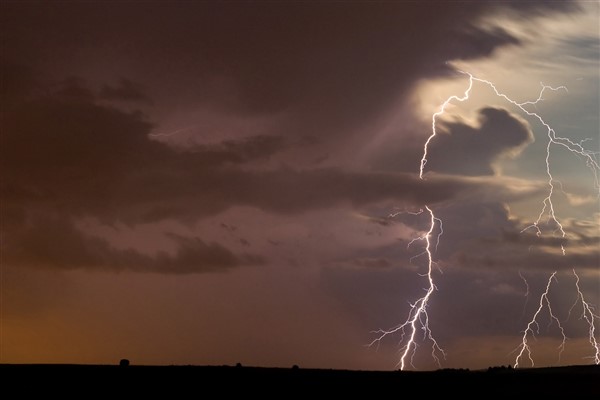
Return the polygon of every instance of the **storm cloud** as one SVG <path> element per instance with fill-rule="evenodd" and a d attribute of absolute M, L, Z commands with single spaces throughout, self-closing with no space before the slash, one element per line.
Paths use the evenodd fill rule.
<path fill-rule="evenodd" d="M 426 169 L 446 173 L 470 176 L 485 175 L 492 175 L 494 171 L 494 162 L 503 157 L 514 157 L 529 143 L 533 142 L 533 134 L 527 122 L 503 109 L 487 107 L 478 111 L 478 119 L 475 126 L 460 121 L 444 122 L 441 127 L 442 132 L 434 138 L 429 149 L 427 160 Z"/>
<path fill-rule="evenodd" d="M 431 222 L 426 206 L 443 222 L 444 232 L 432 253 L 437 289 L 430 304 L 432 327 L 459 367 L 481 366 L 473 357 L 492 362 L 521 331 L 525 288 L 519 272 L 530 281 L 534 295 L 552 272 L 558 270 L 557 298 L 572 295 L 572 267 L 582 270 L 581 288 L 594 301 L 598 237 L 593 194 L 568 153 L 552 150 L 556 214 L 568 234 L 564 238 L 542 217 L 539 236 L 528 227 L 538 215 L 549 190 L 545 161 L 546 132 L 516 109 L 474 86 L 472 102 L 453 103 L 439 119 L 422 180 L 417 170 L 431 126 L 431 116 L 449 95 L 464 93 L 465 75 L 457 72 L 458 65 L 521 99 L 530 99 L 539 79 L 562 86 L 563 74 L 575 70 L 565 109 L 551 92 L 535 107 L 574 142 L 589 136 L 595 102 L 584 96 L 595 84 L 587 70 L 597 62 L 589 48 L 595 36 L 589 29 L 592 3 L 489 0 L 459 4 L 435 1 L 411 2 L 215 2 L 123 3 L 90 2 L 3 4 L 0 19 L 2 37 L 0 109 L 0 222 L 4 287 L 10 287 L 3 302 L 3 351 L 7 362 L 109 363 L 126 353 L 137 363 L 226 364 L 381 369 L 396 365 L 397 343 L 383 344 L 380 354 L 364 347 L 370 331 L 397 324 L 411 302 L 423 293 L 426 261 L 423 244 Z M 415 353 L 416 365 L 436 368 L 427 351 Z M 561 68 L 570 57 L 588 69 Z M 468 335 L 487 345 L 473 351 Z M 586 335 L 581 328 L 569 332 L 577 341 Z M 483 354 L 493 347 L 494 357 Z"/>

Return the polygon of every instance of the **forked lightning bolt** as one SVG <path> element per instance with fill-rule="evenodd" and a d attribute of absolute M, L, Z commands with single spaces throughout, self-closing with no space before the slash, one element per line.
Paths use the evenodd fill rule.
<path fill-rule="evenodd" d="M 432 271 L 434 263 L 432 249 L 432 239 L 433 233 L 436 227 L 436 222 L 441 223 L 435 216 L 429 207 L 425 206 L 430 218 L 429 230 L 423 235 L 413 240 L 421 240 L 425 242 L 425 251 L 420 255 L 426 255 L 427 259 L 428 267 L 426 276 L 428 280 L 428 287 L 424 296 L 420 298 L 411 306 L 408 318 L 405 322 L 389 330 L 381 330 L 375 331 L 379 336 L 370 343 L 369 346 L 380 343 L 383 338 L 394 333 L 401 333 L 401 343 L 408 332 L 408 339 L 405 345 L 401 349 L 402 354 L 399 363 L 400 369 L 404 370 L 408 363 L 413 366 L 413 358 L 417 348 L 416 339 L 417 328 L 423 329 L 424 338 L 430 340 L 432 344 L 432 356 L 439 366 L 441 366 L 440 360 L 438 354 L 442 355 L 445 359 L 446 354 L 433 337 L 429 325 L 429 317 L 427 313 L 428 302 L 433 293 L 436 288 L 432 276 Z M 436 237 L 436 246 L 442 231 L 440 228 L 440 232 Z"/>
<path fill-rule="evenodd" d="M 542 84 L 542 88 L 537 99 L 533 101 L 517 102 L 499 91 L 493 83 L 487 80 L 475 77 L 468 72 L 458 71 L 469 76 L 469 84 L 462 97 L 452 95 L 444 102 L 439 111 L 432 115 L 432 132 L 425 144 L 420 166 L 419 176 L 423 179 L 424 169 L 427 162 L 428 147 L 430 143 L 437 134 L 436 125 L 438 117 L 444 114 L 446 107 L 454 100 L 461 102 L 467 100 L 475 82 L 480 82 L 490 87 L 496 95 L 519 109 L 527 115 L 536 119 L 546 128 L 548 139 L 545 159 L 549 190 L 547 195 L 544 199 L 542 208 L 536 220 L 530 225 L 524 228 L 523 231 L 534 229 L 539 237 L 542 233 L 540 225 L 543 218 L 547 213 L 549 220 L 556 226 L 555 231 L 560 233 L 562 238 L 566 238 L 566 232 L 556 216 L 552 199 L 556 182 L 552 175 L 550 159 L 552 145 L 562 146 L 572 153 L 580 156 L 584 161 L 593 174 L 595 187 L 600 195 L 600 166 L 595 157 L 597 153 L 587 150 L 582 146 L 583 142 L 577 143 L 567 138 L 557 136 L 555 131 L 538 113 L 527 110 L 526 106 L 539 104 L 543 99 L 543 95 L 546 90 L 556 91 L 561 90 L 567 90 L 565 86 L 553 87 Z M 561 245 L 562 251 L 565 255 L 565 246 Z"/>
<path fill-rule="evenodd" d="M 552 174 L 550 158 L 552 145 L 560 146 L 584 160 L 587 167 L 592 171 L 595 188 L 600 192 L 600 166 L 595 158 L 599 154 L 585 149 L 582 145 L 585 141 L 577 143 L 567 138 L 557 136 L 553 128 L 538 114 L 525 108 L 529 106 L 534 106 L 543 100 L 543 95 L 546 90 L 556 91 L 567 90 L 565 86 L 553 87 L 542 84 L 542 88 L 536 100 L 519 103 L 500 92 L 492 82 L 484 79 L 478 78 L 467 72 L 459 71 L 469 77 L 468 86 L 462 96 L 454 95 L 449 97 L 432 116 L 431 133 L 424 145 L 419 171 L 419 179 L 424 179 L 425 167 L 427 163 L 428 147 L 437 134 L 437 119 L 445 113 L 448 106 L 454 101 L 462 102 L 468 99 L 475 81 L 491 88 L 496 95 L 519 109 L 525 114 L 536 119 L 545 127 L 548 139 L 545 158 L 548 192 L 542 203 L 541 210 L 536 220 L 520 232 L 534 229 L 537 236 L 543 235 L 540 225 L 544 216 L 548 215 L 548 223 L 554 224 L 554 232 L 566 239 L 567 235 L 555 212 L 553 198 L 556 181 Z M 378 344 L 386 336 L 397 333 L 401 333 L 401 343 L 403 342 L 408 330 L 408 339 L 401 349 L 401 356 L 399 364 L 402 371 L 406 366 L 408 356 L 411 365 L 417 346 L 415 341 L 416 331 L 419 326 L 424 332 L 424 336 L 432 342 L 432 357 L 440 365 L 438 354 L 446 355 L 431 334 L 427 311 L 428 303 L 435 289 L 432 273 L 434 263 L 433 259 L 431 237 L 437 222 L 440 227 L 440 232 L 437 236 L 436 247 L 441 235 L 441 220 L 434 215 L 433 210 L 428 206 L 424 206 L 430 215 L 430 229 L 426 234 L 412 241 L 409 245 L 416 240 L 425 240 L 425 251 L 417 256 L 426 254 L 428 261 L 427 277 L 429 285 L 424 296 L 411 305 L 408 317 L 405 322 L 391 329 L 375 331 L 380 335 L 369 344 Z M 545 304 L 550 314 L 551 322 L 555 321 L 562 335 L 562 341 L 559 347 L 559 358 L 564 349 L 567 338 L 559 319 L 553 313 L 548 297 L 551 284 L 555 277 L 555 271 L 548 280 L 545 292 L 541 295 L 538 309 L 524 331 L 521 345 L 517 348 L 518 352 L 514 367 L 519 367 L 519 360 L 526 354 L 533 366 L 533 361 L 527 339 L 539 331 L 537 319 Z M 590 304 L 586 302 L 579 286 L 579 278 L 574 269 L 573 271 L 577 279 L 576 284 L 578 295 L 577 301 L 572 308 L 580 301 L 583 308 L 582 317 L 589 325 L 589 340 L 595 351 L 594 362 L 600 365 L 600 348 L 595 336 L 594 320 L 598 318 Z M 526 284 L 528 293 L 530 288 L 523 276 L 519 274 Z M 561 251 L 565 255 L 566 251 L 562 243 Z"/>
<path fill-rule="evenodd" d="M 536 327 L 536 332 L 539 333 L 539 327 L 537 319 L 545 304 L 552 320 L 556 321 L 562 335 L 562 341 L 559 347 L 559 359 L 565 347 L 567 339 L 563 328 L 560 322 L 553 312 L 548 298 L 551 282 L 555 279 L 556 271 L 550 277 L 545 292 L 541 295 L 539 306 L 532 319 L 523 333 L 522 342 L 517 348 L 518 353 L 514 365 L 515 369 L 519 367 L 519 361 L 526 353 L 531 365 L 535 365 L 534 361 L 531 355 L 531 349 L 528 344 L 527 336 L 535 337 L 534 326 Z M 600 318 L 594 311 L 593 306 L 587 302 L 579 285 L 580 279 L 574 268 L 573 273 L 575 277 L 575 285 L 577 293 L 577 297 L 568 314 L 567 321 L 575 308 L 580 302 L 582 307 L 581 319 L 585 319 L 588 326 L 589 341 L 595 352 L 592 358 L 595 364 L 600 364 L 600 345 L 596 339 L 595 334 L 595 320 Z"/>
<path fill-rule="evenodd" d="M 490 81 L 476 77 L 467 72 L 458 71 L 469 76 L 469 85 L 462 96 L 451 96 L 443 103 L 439 111 L 433 114 L 432 121 L 432 132 L 425 144 L 420 166 L 419 176 L 423 178 L 424 170 L 427 160 L 428 146 L 437 133 L 436 128 L 437 118 L 443 114 L 447 106 L 453 101 L 463 101 L 467 100 L 475 82 L 484 84 L 491 88 L 496 95 L 519 109 L 525 114 L 537 120 L 545 127 L 548 139 L 545 158 L 548 192 L 542 203 L 542 207 L 536 220 L 530 225 L 525 227 L 521 232 L 531 229 L 535 230 L 537 237 L 542 235 L 540 224 L 545 215 L 549 216 L 547 221 L 555 226 L 554 233 L 558 232 L 564 240 L 567 235 L 563 226 L 557 218 L 553 202 L 553 196 L 556 182 L 552 174 L 550 158 L 552 145 L 560 146 L 572 153 L 581 157 L 594 176 L 594 187 L 600 193 L 600 166 L 596 158 L 598 153 L 587 150 L 581 145 L 587 140 L 578 143 L 567 138 L 557 136 L 555 131 L 538 113 L 528 110 L 527 106 L 534 106 L 543 100 L 543 95 L 546 90 L 556 91 L 561 90 L 567 90 L 565 86 L 553 87 L 542 84 L 541 90 L 536 100 L 519 103 L 498 90 L 496 86 Z M 526 352 L 532 364 L 531 350 L 528 344 L 527 339 L 529 333 L 533 334 L 532 326 L 537 326 L 536 320 L 545 302 L 551 317 L 557 324 L 561 332 L 563 339 L 559 348 L 559 358 L 564 349 L 566 341 L 566 336 L 560 321 L 553 313 L 547 296 L 552 281 L 555 277 L 556 271 L 549 278 L 546 290 L 540 298 L 540 306 L 528 324 L 523 335 L 519 353 L 515 361 L 515 367 L 519 366 L 519 360 Z M 599 345 L 595 337 L 595 330 L 594 319 L 599 317 L 593 313 L 590 305 L 585 300 L 578 284 L 579 278 L 574 269 L 573 271 L 577 279 L 578 300 L 582 301 L 583 311 L 583 317 L 589 325 L 590 341 L 595 351 L 594 362 L 600 365 L 600 354 Z M 566 255 L 565 244 L 561 244 L 562 255 Z"/>
<path fill-rule="evenodd" d="M 538 307 L 523 333 L 522 342 L 517 349 L 518 353 L 514 365 L 515 369 L 519 367 L 519 360 L 526 354 L 532 366 L 535 365 L 532 357 L 531 350 L 528 344 L 528 336 L 535 337 L 535 333 L 539 334 L 539 324 L 537 321 L 538 317 L 546 305 L 551 321 L 549 322 L 555 321 L 562 335 L 562 340 L 559 346 L 559 353 L 558 355 L 559 359 L 565 347 L 567 338 L 560 321 L 555 315 L 552 309 L 548 296 L 552 282 L 557 279 L 555 278 L 556 272 L 553 272 L 548 280 L 545 291 L 541 295 Z"/>
<path fill-rule="evenodd" d="M 594 313 L 594 309 L 585 299 L 579 285 L 580 279 L 574 268 L 573 273 L 576 279 L 575 285 L 577 290 L 577 299 L 569 311 L 569 316 L 577 304 L 581 302 L 582 310 L 581 318 L 586 320 L 588 327 L 589 341 L 596 353 L 591 357 L 596 365 L 600 365 L 600 343 L 596 340 L 595 333 L 595 320 L 600 319 L 599 315 Z"/>

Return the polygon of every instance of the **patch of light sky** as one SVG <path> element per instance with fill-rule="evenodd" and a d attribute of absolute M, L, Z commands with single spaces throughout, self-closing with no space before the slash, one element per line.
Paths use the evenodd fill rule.
<path fill-rule="evenodd" d="M 575 142 L 585 141 L 583 146 L 590 151 L 600 153 L 600 2 L 582 2 L 582 11 L 568 15 L 544 15 L 525 20 L 509 12 L 490 16 L 480 22 L 481 26 L 490 29 L 501 27 L 522 41 L 522 46 L 509 46 L 499 49 L 491 57 L 474 60 L 450 60 L 449 64 L 460 70 L 467 71 L 477 77 L 493 82 L 499 90 L 518 102 L 535 100 L 540 93 L 541 83 L 554 87 L 565 86 L 568 90 L 544 91 L 543 101 L 529 108 L 540 115 L 556 132 L 557 136 L 566 137 Z M 520 111 L 495 95 L 491 89 L 484 84 L 475 82 L 470 99 L 463 103 L 454 102 L 447 110 L 447 117 L 460 119 L 474 123 L 477 109 L 486 106 L 494 106 L 506 108 L 529 121 L 536 143 L 530 144 L 517 158 L 503 160 L 500 164 L 500 174 L 541 181 L 547 180 L 544 158 L 546 153 L 547 131 L 538 121 L 525 115 Z M 566 193 L 558 193 L 565 206 L 558 206 L 562 212 L 572 217 L 589 217 L 593 211 L 598 209 L 598 188 L 594 186 L 594 177 L 581 158 L 557 146 L 551 148 L 552 172 Z M 468 77 L 459 75 L 450 79 L 441 79 L 422 82 L 416 93 L 419 112 L 425 120 L 430 120 L 432 113 L 451 95 L 462 96 L 468 85 Z M 510 206 L 519 208 L 519 213 L 530 213 L 540 207 L 537 200 Z M 567 194 L 572 197 L 592 199 L 581 204 L 569 204 Z"/>

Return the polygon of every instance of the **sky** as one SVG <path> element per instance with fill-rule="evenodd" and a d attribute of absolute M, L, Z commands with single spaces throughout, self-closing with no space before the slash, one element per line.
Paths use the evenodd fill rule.
<path fill-rule="evenodd" d="M 397 369 L 409 335 L 391 334 L 371 346 L 380 329 L 391 330 L 411 317 L 410 308 L 428 289 L 426 239 L 431 241 L 433 292 L 417 326 L 406 369 L 475 368 L 514 364 L 525 334 L 532 356 L 520 358 L 520 366 L 593 364 L 600 320 L 587 314 L 582 301 L 600 307 L 600 168 L 600 3 L 571 1 L 224 2 L 210 1 L 40 2 L 0 1 L 1 48 L 0 135 L 0 363 L 114 364 L 126 357 L 132 364 L 233 365 L 380 370 Z M 437 365 L 423 322 L 445 354 Z M 422 177 L 419 170 L 436 112 L 436 134 L 429 143 Z M 495 94 L 485 80 L 528 111 Z M 469 73 L 475 77 L 468 99 L 458 102 L 469 86 Z M 550 143 L 548 127 L 561 139 Z M 451 96 L 458 96 L 442 110 L 441 106 Z M 428 209 L 436 216 L 432 229 Z"/>

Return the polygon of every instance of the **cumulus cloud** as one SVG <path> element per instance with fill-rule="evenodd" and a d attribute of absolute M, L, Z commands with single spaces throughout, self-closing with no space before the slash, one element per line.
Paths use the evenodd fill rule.
<path fill-rule="evenodd" d="M 569 271 L 573 268 L 583 271 L 595 272 L 600 264 L 600 255 L 597 250 L 600 239 L 597 223 L 564 218 L 561 223 L 567 234 L 565 238 L 555 231 L 555 226 L 541 224 L 542 234 L 538 235 L 535 228 L 529 229 L 531 222 L 512 215 L 506 205 L 491 198 L 484 200 L 478 197 L 471 199 L 465 197 L 457 201 L 451 201 L 438 205 L 434 213 L 443 221 L 443 233 L 433 255 L 437 265 L 443 270 L 458 272 L 462 274 L 477 273 L 491 273 L 526 271 L 536 274 L 555 271 Z M 331 264 L 340 267 L 361 267 L 366 268 L 377 265 L 387 265 L 397 268 L 423 271 L 427 264 L 423 255 L 424 241 L 413 241 L 429 229 L 428 215 L 423 214 L 417 215 L 405 212 L 385 219 L 385 225 L 375 220 L 384 237 L 388 237 L 395 231 L 404 230 L 404 235 L 395 234 L 397 240 L 391 241 L 380 240 L 380 245 L 375 244 L 356 248 L 349 252 L 350 256 L 342 257 Z"/>
<path fill-rule="evenodd" d="M 42 216 L 32 220 L 25 226 L 18 230 L 12 230 L 8 240 L 3 262 L 12 267 L 30 267 L 69 270 L 83 268 L 101 270 L 152 272 L 170 274 L 174 274 L 223 271 L 239 266 L 264 264 L 264 257 L 251 254 L 235 254 L 218 243 L 206 243 L 198 238 L 184 237 L 172 234 L 169 238 L 177 244 L 177 249 L 174 254 L 161 250 L 155 254 L 145 254 L 132 249 L 119 250 L 113 247 L 104 239 L 86 234 L 78 229 L 70 222 L 58 217 Z"/>
<path fill-rule="evenodd" d="M 521 118 L 501 108 L 486 107 L 479 110 L 477 122 L 473 125 L 460 121 L 446 121 L 440 126 L 442 131 L 432 140 L 427 159 L 426 169 L 440 172 L 471 176 L 484 175 L 490 175 L 494 173 L 494 163 L 503 157 L 516 156 L 527 144 L 532 142 L 534 138 L 528 123 Z"/>
<path fill-rule="evenodd" d="M 596 270 L 600 264 L 600 255 L 597 251 L 597 245 L 600 240 L 597 225 L 591 223 L 583 224 L 567 218 L 561 222 L 567 235 L 564 239 L 553 227 L 541 226 L 542 234 L 538 236 L 536 228 L 523 230 L 530 226 L 531 222 L 510 215 L 507 207 L 500 203 L 467 204 L 452 207 L 445 211 L 445 220 L 447 233 L 441 246 L 441 256 L 450 265 L 460 268 L 495 271 L 502 270 L 545 271 L 564 270 L 568 271 L 573 268 L 592 271 Z M 459 222 L 469 220 L 468 225 Z"/>

